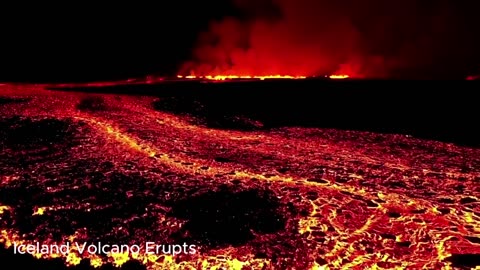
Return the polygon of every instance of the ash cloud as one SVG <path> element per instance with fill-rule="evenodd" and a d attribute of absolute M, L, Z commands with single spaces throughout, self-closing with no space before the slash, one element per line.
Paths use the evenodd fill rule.
<path fill-rule="evenodd" d="M 475 4 L 467 5 L 447 0 L 427 0 L 423 1 L 409 0 L 368 0 L 360 1 L 350 0 L 338 1 L 316 0 L 236 0 L 235 3 L 242 12 L 243 16 L 237 17 L 229 17 L 211 23 L 209 31 L 201 33 L 191 61 L 185 63 L 180 72 L 184 74 L 207 75 L 218 74 L 249 75 L 270 75 L 274 74 L 311 76 L 338 73 L 359 77 L 387 77 L 444 76 L 450 74 L 467 75 L 471 68 L 475 68 L 479 58 L 476 52 L 478 31 L 474 25 L 478 25 L 477 14 L 467 12 L 473 9 Z"/>

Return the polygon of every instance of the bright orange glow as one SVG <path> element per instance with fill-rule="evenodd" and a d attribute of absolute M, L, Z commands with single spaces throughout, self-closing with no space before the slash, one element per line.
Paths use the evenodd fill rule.
<path fill-rule="evenodd" d="M 216 80 L 221 81 L 225 80 L 240 79 L 256 79 L 260 80 L 271 79 L 304 79 L 308 77 L 306 76 L 302 76 L 280 75 L 271 75 L 261 76 L 251 75 L 253 76 L 247 75 L 208 75 L 204 76 L 188 75 L 187 76 L 181 75 L 177 75 L 177 78 L 184 79 L 197 79 Z M 331 79 L 345 79 L 350 78 L 350 76 L 345 74 L 333 74 L 335 75 L 331 75 L 325 76 Z"/>
<path fill-rule="evenodd" d="M 346 79 L 350 77 L 349 75 L 330 75 L 329 78 L 332 79 Z"/>
<path fill-rule="evenodd" d="M 275 75 L 259 76 L 255 76 L 233 75 L 214 75 L 200 76 L 190 75 L 186 76 L 178 75 L 177 78 L 196 79 L 218 80 L 222 80 L 241 79 L 257 79 L 261 80 L 268 79 L 304 79 L 307 77 L 305 76 L 301 76 L 279 75 Z"/>

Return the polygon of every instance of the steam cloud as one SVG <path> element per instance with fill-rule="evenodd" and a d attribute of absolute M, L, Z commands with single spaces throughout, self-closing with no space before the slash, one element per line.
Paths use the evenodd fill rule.
<path fill-rule="evenodd" d="M 201 34 L 191 62 L 185 63 L 180 72 L 184 74 L 207 75 L 298 75 L 311 76 L 337 73 L 360 77 L 382 77 L 409 76 L 417 73 L 425 75 L 439 75 L 454 72 L 465 72 L 466 67 L 473 62 L 472 53 L 475 49 L 471 24 L 475 19 L 462 11 L 471 8 L 448 0 L 387 0 L 348 0 L 340 1 L 318 0 L 238 0 L 234 2 L 243 12 L 244 17 L 229 17 L 219 21 L 212 22 L 209 31 Z"/>

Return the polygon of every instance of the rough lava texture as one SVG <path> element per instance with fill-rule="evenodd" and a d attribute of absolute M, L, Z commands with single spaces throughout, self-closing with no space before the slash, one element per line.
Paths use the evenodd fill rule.
<path fill-rule="evenodd" d="M 5 85 L 0 87 L 1 101 L 15 96 L 25 101 L 0 103 L 0 241 L 4 247 L 0 251 L 0 260 L 31 269 L 201 269 L 215 267 L 226 269 L 397 269 L 466 269 L 480 265 L 480 149 L 398 135 L 316 128 L 280 128 L 248 131 L 212 128 L 191 122 L 189 117 L 159 110 L 155 97 L 92 94 L 92 100 L 100 100 L 107 105 L 100 110 L 84 110 L 85 94 L 70 92 L 50 92 L 37 85 Z M 163 244 L 195 243 L 199 247 L 196 254 L 169 255 L 127 254 L 93 255 L 73 253 L 57 258 L 49 256 L 13 255 L 12 244 L 42 242 L 94 242 L 140 244 L 151 241 Z"/>

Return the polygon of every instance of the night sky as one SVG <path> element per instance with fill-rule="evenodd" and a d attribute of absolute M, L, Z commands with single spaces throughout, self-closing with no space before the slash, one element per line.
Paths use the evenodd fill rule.
<path fill-rule="evenodd" d="M 120 78 L 156 73 L 174 73 L 180 63 L 190 57 L 190 53 L 199 31 L 207 28 L 210 20 L 216 17 L 220 18 L 233 12 L 223 1 L 210 1 L 202 4 L 198 1 L 171 1 L 166 5 L 162 0 L 157 3 L 103 6 L 65 4 L 61 6 L 42 6 L 37 3 L 36 7 L 3 8 L 0 26 L 2 35 L 0 44 L 1 70 L 0 80 L 82 80 Z M 204 8 L 201 13 L 197 11 Z"/>
<path fill-rule="evenodd" d="M 2 35 L 0 45 L 0 81 L 68 81 L 122 79 L 150 74 L 173 75 L 177 73 L 237 73 L 257 75 L 287 73 L 294 75 L 314 75 L 338 72 L 344 72 L 367 77 L 414 77 L 418 74 L 427 78 L 460 78 L 480 73 L 480 55 L 478 3 L 474 1 L 425 0 L 384 1 L 378 0 L 359 1 L 349 0 L 338 3 L 320 0 L 273 0 L 267 1 L 239 0 L 233 1 L 205 1 L 162 1 L 147 5 L 133 4 L 107 7 L 74 5 L 54 6 L 3 7 L 0 25 Z"/>

